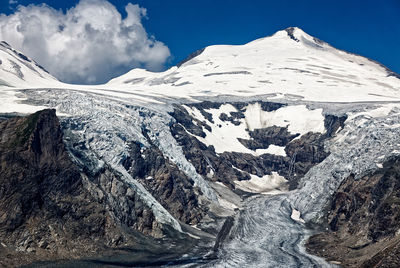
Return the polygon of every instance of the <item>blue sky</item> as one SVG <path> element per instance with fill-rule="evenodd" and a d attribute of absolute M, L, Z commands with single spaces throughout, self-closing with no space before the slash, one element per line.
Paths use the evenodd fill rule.
<path fill-rule="evenodd" d="M 272 1 L 260 0 L 244 1 L 228 0 L 224 1 L 212 0 L 193 1 L 153 0 L 123 1 L 109 0 L 123 16 L 127 16 L 124 7 L 130 2 L 146 9 L 147 13 L 142 22 L 147 33 L 163 43 L 169 48 L 170 56 L 166 66 L 174 65 L 192 52 L 209 45 L 220 44 L 242 44 L 258 38 L 268 36 L 279 30 L 292 26 L 300 27 L 306 32 L 325 41 L 338 48 L 359 54 L 381 62 L 395 72 L 400 73 L 400 0 L 355 0 L 317 1 L 313 0 L 293 1 L 286 0 Z M 77 0 L 68 1 L 46 0 L 18 0 L 18 4 L 23 5 L 45 3 L 54 8 L 65 10 L 77 4 Z M 12 14 L 17 4 L 9 4 L 7 0 L 1 0 L 0 13 Z"/>
<path fill-rule="evenodd" d="M 270 35 L 279 30 L 292 26 L 300 27 L 306 32 L 327 42 L 338 48 L 366 56 L 379 61 L 400 74 L 400 0 L 334 0 L 313 1 L 307 0 L 277 0 L 273 1 L 261 0 L 239 1 L 218 1 L 214 0 L 190 1 L 143 0 L 138 3 L 148 9 L 149 20 L 145 21 L 148 31 L 154 33 L 158 39 L 166 43 L 175 57 L 175 62 L 196 49 L 215 44 L 242 44 L 258 38 Z"/>

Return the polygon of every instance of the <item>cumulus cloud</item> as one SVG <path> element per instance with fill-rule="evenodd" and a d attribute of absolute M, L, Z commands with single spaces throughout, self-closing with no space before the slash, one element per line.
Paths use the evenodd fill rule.
<path fill-rule="evenodd" d="M 0 14 L 0 38 L 34 59 L 56 77 L 62 81 L 72 83 L 83 83 L 90 84 L 103 83 L 114 77 L 122 74 L 133 68 L 139 67 L 154 71 L 158 71 L 162 69 L 170 54 L 169 48 L 148 34 L 142 24 L 142 20 L 146 15 L 146 9 L 130 3 L 125 8 L 127 15 L 124 19 L 112 3 L 104 0 L 81 0 L 76 6 L 64 12 L 43 4 L 39 5 L 19 6 L 15 12 L 9 15 Z"/>

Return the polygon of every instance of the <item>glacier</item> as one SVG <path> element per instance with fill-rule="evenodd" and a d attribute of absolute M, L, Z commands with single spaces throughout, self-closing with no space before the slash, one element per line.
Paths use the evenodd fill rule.
<path fill-rule="evenodd" d="M 355 108 L 350 105 L 339 105 L 337 110 L 346 111 L 354 115 L 352 119 L 346 121 L 346 125 L 336 138 L 327 142 L 327 147 L 332 152 L 323 162 L 313 167 L 302 179 L 298 190 L 271 196 L 259 196 L 248 199 L 237 219 L 238 222 L 232 231 L 232 240 L 226 243 L 223 247 L 218 259 L 205 267 L 239 267 L 251 263 L 253 267 L 288 267 L 311 266 L 326 267 L 335 266 L 319 258 L 306 253 L 302 244 L 312 233 L 305 227 L 304 220 L 308 224 L 322 224 L 330 197 L 338 187 L 342 181 L 352 173 L 357 174 L 357 179 L 377 168 L 377 163 L 384 161 L 383 154 L 387 159 L 400 154 L 397 149 L 400 145 L 400 106 L 394 107 L 390 103 L 379 108 L 368 105 L 365 109 Z M 375 111 L 384 108 L 388 113 L 373 117 L 369 115 Z M 298 211 L 302 219 L 298 220 L 292 219 L 293 211 Z M 369 113 L 362 111 L 369 108 Z"/>
<path fill-rule="evenodd" d="M 208 267 L 244 266 L 261 267 L 289 267 L 308 266 L 329 267 L 334 265 L 305 252 L 303 243 L 313 232 L 307 227 L 322 225 L 330 197 L 345 178 L 352 174 L 357 174 L 356 179 L 380 167 L 384 160 L 400 154 L 400 79 L 386 68 L 366 58 L 338 50 L 295 27 L 240 46 L 221 45 L 208 47 L 178 67 L 172 67 L 164 72 L 156 73 L 135 69 L 102 85 L 70 85 L 58 81 L 32 61 L 27 61 L 3 42 L 0 48 L 0 102 L 0 113 L 26 114 L 45 108 L 56 108 L 64 133 L 64 141 L 73 159 L 94 173 L 108 165 L 135 190 L 152 210 L 158 222 L 168 225 L 180 232 L 184 232 L 181 225 L 123 166 L 123 161 L 129 157 L 129 142 L 136 141 L 145 149 L 153 144 L 158 147 L 164 156 L 171 161 L 193 181 L 203 194 L 200 199 L 203 206 L 230 207 L 235 222 L 230 233 L 230 239 L 223 244 L 217 254 L 217 258 L 201 265 Z M 338 130 L 334 137 L 325 141 L 325 148 L 330 154 L 320 163 L 311 168 L 301 180 L 297 189 L 289 191 L 270 191 L 244 198 L 239 206 L 224 199 L 212 183 L 197 172 L 195 166 L 185 157 L 184 150 L 171 133 L 170 126 L 176 121 L 170 114 L 175 105 L 182 105 L 193 118 L 206 119 L 199 111 L 187 105 L 204 101 L 223 103 L 219 109 L 206 109 L 215 121 L 205 137 L 195 137 L 201 142 L 215 147 L 216 153 L 231 152 L 249 153 L 256 156 L 265 153 L 286 157 L 284 147 L 272 145 L 266 149 L 252 151 L 241 144 L 236 138 L 250 138 L 247 131 L 272 126 L 288 127 L 290 132 L 303 135 L 310 131 L 324 133 L 324 114 L 347 115 L 344 128 Z M 245 116 L 238 126 L 219 120 L 221 114 L 238 111 L 230 104 L 234 102 L 246 103 Z M 286 105 L 273 112 L 261 111 L 258 101 L 266 101 Z"/>

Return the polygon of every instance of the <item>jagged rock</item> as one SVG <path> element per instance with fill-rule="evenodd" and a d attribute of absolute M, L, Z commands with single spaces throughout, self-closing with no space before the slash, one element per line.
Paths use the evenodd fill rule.
<path fill-rule="evenodd" d="M 201 137 L 205 137 L 205 135 L 206 135 L 202 129 L 202 128 L 197 125 L 194 124 L 191 118 L 187 112 L 184 108 L 176 108 L 171 114 L 171 116 L 173 116 L 177 122 L 185 126 L 189 132 L 193 134 Z M 200 125 L 204 125 L 203 123 L 198 120 L 194 119 L 194 121 L 198 122 Z"/>
<path fill-rule="evenodd" d="M 269 145 L 286 146 L 290 141 L 299 136 L 299 134 L 292 134 L 288 132 L 287 128 L 283 127 L 271 126 L 273 127 L 269 127 L 261 129 L 256 129 L 252 131 L 249 131 L 249 134 L 252 139 L 248 140 L 243 139 L 239 139 L 240 142 L 249 149 L 254 150 L 264 148 L 268 148 Z"/>
<path fill-rule="evenodd" d="M 76 258 L 104 253 L 113 248 L 137 244 L 138 231 L 155 236 L 161 236 L 164 228 L 156 222 L 151 211 L 129 187 L 107 168 L 93 177 L 88 174 L 82 173 L 83 169 L 72 162 L 64 146 L 59 122 L 55 114 L 55 110 L 43 110 L 26 117 L 16 117 L 0 122 L 0 239 L 1 243 L 0 258 L 0 265 L 11 265 L 27 263 L 39 259 Z"/>
<path fill-rule="evenodd" d="M 261 177 L 275 172 L 289 180 L 290 189 L 295 189 L 301 177 L 305 175 L 311 167 L 323 161 L 329 154 L 324 148 L 324 141 L 333 136 L 344 123 L 346 116 L 340 117 L 326 114 L 324 123 L 326 131 L 324 134 L 310 132 L 298 138 L 299 134 L 291 134 L 286 127 L 280 127 L 274 126 L 248 131 L 250 139 L 237 138 L 244 146 L 251 150 L 264 149 L 271 145 L 284 146 L 287 156 L 275 155 L 266 153 L 259 156 L 252 155 L 247 153 L 231 152 L 216 153 L 213 146 L 207 146 L 192 135 L 205 138 L 204 128 L 208 127 L 207 122 L 213 124 L 212 115 L 204 109 L 218 109 L 223 103 L 214 103 L 209 101 L 187 105 L 199 110 L 208 121 L 201 121 L 191 116 L 183 107 L 176 105 L 174 110 L 171 114 L 177 121 L 170 126 L 172 135 L 184 149 L 185 157 L 195 166 L 197 172 L 213 181 L 219 181 L 235 190 L 234 181 L 249 180 L 251 174 Z M 228 114 L 222 112 L 219 118 L 224 121 L 228 121 L 237 126 L 241 122 L 237 120 L 245 117 L 244 110 L 248 103 L 235 102 L 231 104 L 239 111 Z M 266 102 L 259 101 L 262 111 L 272 112 L 286 105 L 285 104 Z"/>
<path fill-rule="evenodd" d="M 141 144 L 133 141 L 130 146 L 131 148 L 129 162 L 126 166 L 132 177 L 137 178 L 154 197 L 175 217 L 185 223 L 190 224 L 196 224 L 201 220 L 205 213 L 204 208 L 200 206 L 198 196 L 200 189 L 194 186 L 194 182 L 189 178 L 174 164 L 163 156 L 162 152 L 158 148 L 154 146 L 150 148 L 141 148 Z"/>
<path fill-rule="evenodd" d="M 338 261 L 345 267 L 398 267 L 400 263 L 400 243 L 398 231 L 400 227 L 400 158 L 390 160 L 383 164 L 383 168 L 356 181 L 353 175 L 344 180 L 334 195 L 328 214 L 328 223 L 329 231 L 311 237 L 306 245 L 310 252 L 328 259 Z"/>

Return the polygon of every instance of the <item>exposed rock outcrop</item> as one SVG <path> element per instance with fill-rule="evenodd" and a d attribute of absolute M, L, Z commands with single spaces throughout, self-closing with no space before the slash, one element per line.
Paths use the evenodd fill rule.
<path fill-rule="evenodd" d="M 315 235 L 308 240 L 307 247 L 310 252 L 330 260 L 339 261 L 343 267 L 400 267 L 400 262 L 400 158 L 388 160 L 377 171 L 356 181 L 353 175 L 348 177 L 341 185 L 334 195 L 328 214 L 328 231 Z"/>
<path fill-rule="evenodd" d="M 286 156 L 265 153 L 257 156 L 253 154 L 227 151 L 217 154 L 213 146 L 207 146 L 194 136 L 205 138 L 205 130 L 212 131 L 210 124 L 214 123 L 212 114 L 206 111 L 210 109 L 218 109 L 224 103 L 208 102 L 194 103 L 187 106 L 196 108 L 206 120 L 201 120 L 190 115 L 184 107 L 176 105 L 174 111 L 170 113 L 175 119 L 176 123 L 171 125 L 171 132 L 180 145 L 184 148 L 185 157 L 195 166 L 197 172 L 213 181 L 219 181 L 235 190 L 235 181 L 248 180 L 252 174 L 260 177 L 276 172 L 288 180 L 290 189 L 295 189 L 300 178 L 304 176 L 310 168 L 324 160 L 330 154 L 324 150 L 324 141 L 334 136 L 337 131 L 344 126 L 346 116 L 325 115 L 324 125 L 326 130 L 324 134 L 310 132 L 301 136 L 289 132 L 287 127 L 272 126 L 253 130 L 247 130 L 251 139 L 238 138 L 238 141 L 250 150 L 265 149 L 272 145 L 285 147 Z M 230 103 L 238 112 L 221 113 L 219 117 L 222 121 L 228 121 L 235 125 L 241 124 L 240 119 L 245 118 L 244 111 L 248 103 L 240 102 Z M 262 111 L 271 112 L 285 106 L 285 104 L 259 101 Z"/>
<path fill-rule="evenodd" d="M 129 171 L 133 178 L 137 178 L 153 196 L 176 218 L 187 224 L 196 224 L 201 220 L 205 213 L 205 206 L 200 206 L 198 198 L 201 190 L 194 186 L 194 182 L 178 169 L 178 167 L 169 160 L 165 158 L 162 153 L 157 147 L 145 148 L 140 143 L 132 142 L 130 146 L 131 150 L 131 157 L 125 161 L 125 168 Z"/>
<path fill-rule="evenodd" d="M 155 221 L 151 209 L 145 205 L 131 188 L 109 169 L 105 166 L 95 177 L 83 172 L 84 170 L 72 162 L 65 148 L 59 123 L 54 110 L 43 110 L 26 117 L 16 117 L 0 122 L 0 266 L 12 266 L 31 262 L 35 260 L 88 257 L 107 252 L 113 248 L 137 246 L 142 233 L 160 237 L 165 229 Z"/>

